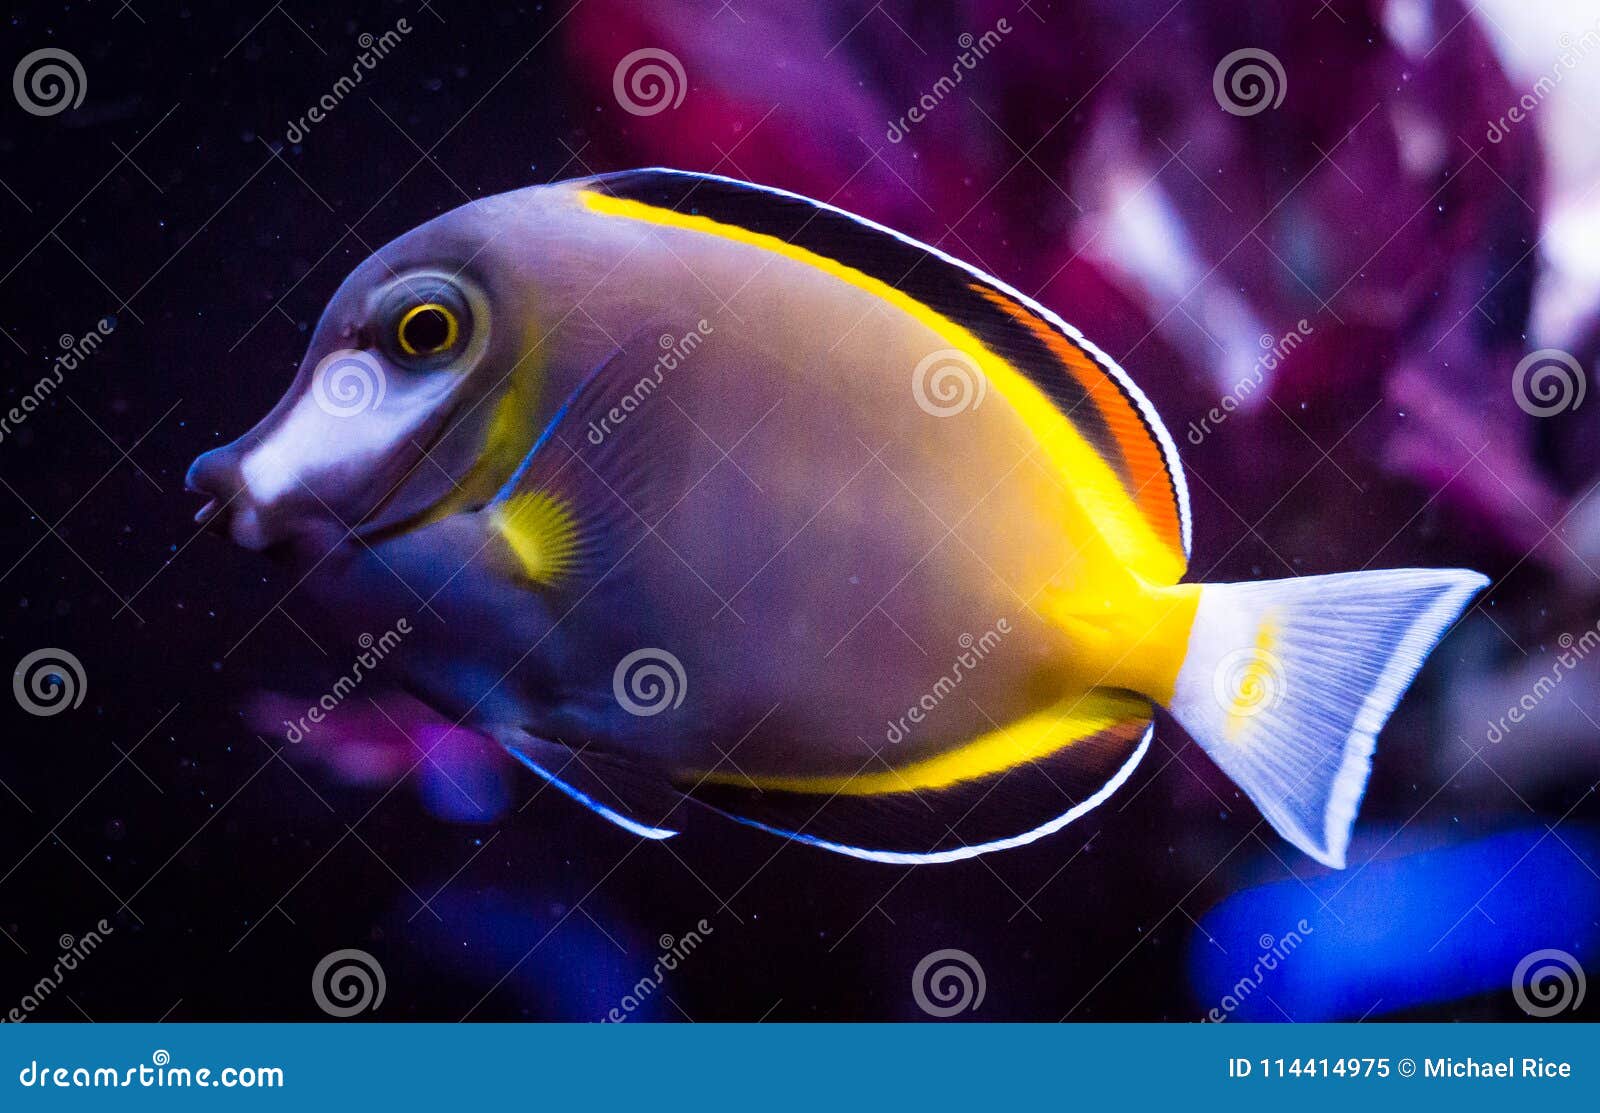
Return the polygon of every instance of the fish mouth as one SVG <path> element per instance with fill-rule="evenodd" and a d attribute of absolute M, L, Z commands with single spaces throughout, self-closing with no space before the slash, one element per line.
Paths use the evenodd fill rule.
<path fill-rule="evenodd" d="M 192 518 L 199 531 L 220 535 L 247 549 L 262 554 L 303 551 L 309 545 L 325 545 L 330 541 L 342 541 L 357 547 L 401 534 L 455 509 L 462 493 L 454 476 L 440 463 L 435 463 L 446 481 L 438 493 L 419 484 L 436 482 L 426 473 L 413 475 L 437 452 L 461 413 L 465 399 L 459 399 L 424 417 L 405 440 L 409 451 L 394 451 L 389 459 L 378 461 L 365 485 L 366 498 L 336 497 L 337 492 L 323 491 L 321 497 L 301 480 L 303 490 L 266 504 L 258 504 L 236 474 L 228 484 L 185 482 L 190 491 L 208 497 Z M 353 514 L 367 498 L 376 499 L 364 514 Z M 419 498 L 427 500 L 420 506 L 413 505 Z"/>
<path fill-rule="evenodd" d="M 224 513 L 239 497 L 243 489 L 239 488 L 225 498 L 220 495 L 212 495 L 200 509 L 194 514 L 193 521 L 204 532 L 210 532 L 227 537 L 231 537 L 232 525 L 230 517 Z M 201 490 L 195 493 L 206 493 Z"/>

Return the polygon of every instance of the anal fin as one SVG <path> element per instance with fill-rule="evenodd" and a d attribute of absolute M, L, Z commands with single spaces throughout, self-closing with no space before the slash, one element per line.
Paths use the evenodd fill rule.
<path fill-rule="evenodd" d="M 678 835 L 677 825 L 669 826 L 667 821 L 683 806 L 683 796 L 670 785 L 628 761 L 594 751 L 576 749 L 521 733 L 500 739 L 504 747 L 523 764 L 562 793 L 632 834 L 655 841 Z"/>
<path fill-rule="evenodd" d="M 881 785 L 882 771 L 819 786 L 812 792 L 791 781 L 766 786 L 746 779 L 704 778 L 684 791 L 686 797 L 746 825 L 851 857 L 892 864 L 953 862 L 1030 843 L 1059 830 L 1102 803 L 1129 778 L 1148 748 L 1152 733 L 1149 704 L 1140 701 L 1141 707 L 1084 734 L 1064 737 L 1056 750 L 978 775 L 935 786 L 906 787 L 903 791 L 856 791 L 860 784 Z M 1045 721 L 1060 708 L 1040 715 Z"/>

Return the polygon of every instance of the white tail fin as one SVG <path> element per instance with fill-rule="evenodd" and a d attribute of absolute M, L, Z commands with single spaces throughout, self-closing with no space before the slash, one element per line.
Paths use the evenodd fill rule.
<path fill-rule="evenodd" d="M 1488 579 L 1471 571 L 1407 569 L 1204 586 L 1170 710 L 1193 738 L 1238 785 L 1284 838 L 1324 864 L 1343 869 L 1355 813 L 1367 783 L 1375 738 L 1436 642 Z"/>

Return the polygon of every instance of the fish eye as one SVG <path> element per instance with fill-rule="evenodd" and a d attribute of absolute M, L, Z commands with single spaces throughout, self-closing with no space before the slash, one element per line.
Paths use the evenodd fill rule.
<path fill-rule="evenodd" d="M 460 333 L 460 321 L 449 308 L 436 302 L 427 302 L 408 309 L 400 319 L 396 327 L 396 340 L 404 354 L 415 356 L 430 356 L 449 350 L 455 345 Z"/>
<path fill-rule="evenodd" d="M 380 335 L 391 356 L 402 363 L 427 367 L 437 367 L 452 361 L 467 351 L 473 329 L 473 318 L 466 296 L 452 283 L 439 277 L 397 283 L 382 304 Z"/>

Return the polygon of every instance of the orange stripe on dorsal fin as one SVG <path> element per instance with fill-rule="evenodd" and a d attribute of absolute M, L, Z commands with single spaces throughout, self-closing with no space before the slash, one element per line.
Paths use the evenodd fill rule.
<path fill-rule="evenodd" d="M 1121 457 L 1119 470 L 1130 497 L 1158 537 L 1182 562 L 1186 559 L 1182 519 L 1173 477 L 1164 451 L 1152 427 L 1120 382 L 1078 343 L 1027 308 L 994 288 L 975 282 L 971 288 L 1031 332 L 1060 367 L 1073 378 L 1086 394 L 1085 404 L 1094 406 Z M 1020 368 L 1038 383 L 1042 377 L 1035 368 Z"/>

